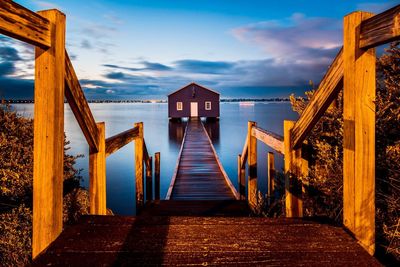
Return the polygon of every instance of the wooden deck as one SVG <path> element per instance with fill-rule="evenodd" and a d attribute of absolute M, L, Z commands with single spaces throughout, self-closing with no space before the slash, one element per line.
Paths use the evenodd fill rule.
<path fill-rule="evenodd" d="M 372 257 L 352 238 L 341 228 L 318 222 L 296 219 L 278 219 L 249 217 L 244 206 L 245 202 L 235 201 L 170 201 L 152 202 L 146 206 L 142 214 L 136 217 L 110 216 L 85 216 L 77 224 L 67 227 L 51 246 L 33 262 L 33 266 L 164 266 L 191 265 L 200 266 L 215 265 L 275 266 L 380 266 L 376 259 Z"/>
<path fill-rule="evenodd" d="M 210 139 L 201 121 L 197 119 L 191 119 L 187 125 L 178 160 L 174 175 L 167 195 L 167 199 L 180 200 L 222 200 L 237 199 L 238 195 L 225 172 L 220 162 Z"/>

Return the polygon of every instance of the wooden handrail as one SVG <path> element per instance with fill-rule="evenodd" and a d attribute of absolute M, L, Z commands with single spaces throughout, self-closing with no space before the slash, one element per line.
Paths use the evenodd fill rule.
<path fill-rule="evenodd" d="M 318 121 L 323 115 L 329 106 L 336 97 L 343 86 L 343 49 L 341 49 L 337 55 L 329 69 L 323 78 L 318 89 L 303 112 L 292 130 L 292 142 L 291 144 L 292 148 L 299 148 L 305 139 Z"/>
<path fill-rule="evenodd" d="M 268 131 L 253 125 L 251 134 L 258 139 L 278 152 L 283 155 L 284 153 L 284 146 L 283 137 L 277 134 Z"/>
<path fill-rule="evenodd" d="M 374 47 L 393 41 L 398 40 L 400 36 L 400 5 L 398 5 L 384 12 L 374 16 L 362 22 L 360 27 L 359 48 L 366 49 Z"/>
<path fill-rule="evenodd" d="M 139 131 L 138 127 L 134 127 L 130 129 L 115 135 L 106 139 L 106 156 L 110 155 L 132 141 L 139 136 Z"/>
<path fill-rule="evenodd" d="M 0 33 L 4 34 L 27 43 L 46 49 L 51 46 L 51 41 L 50 24 L 49 20 L 38 14 L 10 0 L 0 0 Z"/>
<path fill-rule="evenodd" d="M 65 70 L 65 96 L 78 123 L 89 145 L 92 150 L 98 151 L 98 135 L 99 135 L 95 121 L 76 74 L 67 52 L 66 53 L 65 61 L 66 59 Z"/>
<path fill-rule="evenodd" d="M 150 161 L 151 161 L 151 157 L 149 155 L 145 141 L 143 139 L 143 159 L 145 163 L 146 169 L 149 169 L 151 164 Z"/>
<path fill-rule="evenodd" d="M 248 138 L 246 135 L 245 143 L 242 150 L 241 158 L 240 163 L 240 167 L 243 169 L 244 168 L 247 161 L 248 151 Z"/>

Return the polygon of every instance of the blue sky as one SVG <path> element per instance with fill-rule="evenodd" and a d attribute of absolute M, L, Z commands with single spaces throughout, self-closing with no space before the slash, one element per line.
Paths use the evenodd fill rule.
<path fill-rule="evenodd" d="M 291 93 L 302 94 L 306 88 L 309 80 L 318 83 L 341 45 L 343 16 L 355 10 L 369 11 L 377 13 L 396 5 L 398 1 L 361 0 L 357 1 L 337 0 L 333 1 L 295 0 L 265 1 L 253 0 L 205 0 L 199 1 L 169 0 L 97 1 L 85 0 L 52 1 L 18 0 L 16 2 L 32 10 L 57 8 L 67 15 L 67 49 L 88 99 L 165 99 L 168 93 L 190 82 L 194 81 L 219 91 L 224 98 L 245 97 L 278 97 L 287 96 Z M 33 81 L 34 61 L 33 48 L 0 35 L 0 96 L 8 98 L 30 98 L 33 94 Z"/>

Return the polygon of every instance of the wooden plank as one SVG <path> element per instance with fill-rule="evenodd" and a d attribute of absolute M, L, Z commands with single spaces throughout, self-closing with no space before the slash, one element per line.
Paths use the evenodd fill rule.
<path fill-rule="evenodd" d="M 307 175 L 307 169 L 301 157 L 301 148 L 295 150 L 290 146 L 291 142 L 291 132 L 296 122 L 284 120 L 284 136 L 285 148 L 284 159 L 285 181 L 285 195 L 286 213 L 286 217 L 303 217 L 302 188 L 302 184 L 301 177 Z"/>
<path fill-rule="evenodd" d="M 252 130 L 251 134 L 259 140 L 266 144 L 268 146 L 272 148 L 279 153 L 283 155 L 284 153 L 284 146 L 283 137 L 277 134 L 268 131 L 258 127 L 253 127 Z"/>
<path fill-rule="evenodd" d="M 241 160 L 242 162 L 242 157 L 239 153 L 238 158 L 238 184 L 239 190 L 240 200 L 245 200 L 245 165 L 242 165 Z"/>
<path fill-rule="evenodd" d="M 155 186 L 155 200 L 159 200 L 160 198 L 160 152 L 156 152 L 155 155 L 155 176 L 154 180 Z"/>
<path fill-rule="evenodd" d="M 241 165 L 243 169 L 247 161 L 248 153 L 248 136 L 246 136 L 245 143 L 242 150 L 241 159 Z"/>
<path fill-rule="evenodd" d="M 274 153 L 270 152 L 268 152 L 267 161 L 268 170 L 267 181 L 267 182 L 268 197 L 269 203 L 274 196 L 275 188 L 275 182 L 276 176 L 275 178 L 276 173 L 275 166 L 275 160 Z"/>
<path fill-rule="evenodd" d="M 171 198 L 172 192 L 172 191 L 174 187 L 178 172 L 179 168 L 180 161 L 184 145 L 186 137 L 188 125 L 188 123 L 185 128 L 185 132 L 183 138 L 180 150 L 178 154 L 177 161 L 174 171 L 169 188 L 168 189 L 167 194 L 165 199 L 168 200 Z"/>
<path fill-rule="evenodd" d="M 398 40 L 400 39 L 400 4 L 390 9 L 363 21 L 360 26 L 359 49 L 365 49 L 372 48 L 383 44 Z"/>
<path fill-rule="evenodd" d="M 64 53 L 66 54 L 65 59 L 66 63 L 65 64 L 65 96 L 78 123 L 88 143 L 90 148 L 94 151 L 98 150 L 99 145 L 97 142 L 99 139 L 97 128 L 95 121 L 87 101 L 80 84 L 75 72 L 71 61 L 70 60 L 67 52 Z"/>
<path fill-rule="evenodd" d="M 300 147 L 315 125 L 325 112 L 336 97 L 343 86 L 343 52 L 342 48 L 339 52 L 320 83 L 318 88 L 307 106 L 296 123 L 292 131 L 292 142 L 291 146 L 296 149 Z"/>
<path fill-rule="evenodd" d="M 360 25 L 363 21 L 373 16 L 373 14 L 364 12 L 354 12 L 344 18 L 344 186 L 344 225 L 352 232 L 363 247 L 373 256 L 375 249 L 375 102 L 376 71 L 375 70 L 376 58 L 374 49 L 363 50 L 358 47 L 358 43 Z"/>
<path fill-rule="evenodd" d="M 247 135 L 248 139 L 247 144 L 248 142 L 248 181 L 247 190 L 248 202 L 251 209 L 253 209 L 257 204 L 258 187 L 257 184 L 257 140 L 252 134 L 253 127 L 257 126 L 257 122 L 248 121 L 248 133 Z"/>
<path fill-rule="evenodd" d="M 139 214 L 144 204 L 144 176 L 143 159 L 144 151 L 143 153 L 144 143 L 144 137 L 143 124 L 144 123 L 140 122 L 134 124 L 135 129 L 137 126 L 138 130 L 138 138 L 135 139 L 135 174 L 136 196 L 136 213 Z"/>
<path fill-rule="evenodd" d="M 36 46 L 35 53 L 35 80 L 34 129 L 34 157 L 33 180 L 33 228 L 32 257 L 34 258 L 50 244 L 61 233 L 63 226 L 63 168 L 64 146 L 64 86 L 65 54 L 65 15 L 59 11 L 53 10 L 48 11 L 42 11 L 38 13 L 52 23 L 51 33 L 53 46 L 45 50 Z"/>
<path fill-rule="evenodd" d="M 139 127 L 135 127 L 130 129 L 113 136 L 106 139 L 105 144 L 106 142 L 106 156 L 108 156 L 115 152 L 127 144 L 139 137 Z"/>
<path fill-rule="evenodd" d="M 209 136 L 202 122 L 201 125 L 204 131 L 204 133 L 208 140 L 216 161 L 220 170 L 220 171 L 225 179 L 225 181 L 228 186 L 232 192 L 237 201 L 238 200 L 240 199 L 240 196 L 236 189 L 233 185 L 230 179 L 224 169 L 217 154 L 215 149 Z"/>
<path fill-rule="evenodd" d="M 22 41 L 45 49 L 50 48 L 52 44 L 51 35 L 51 23 L 46 17 L 29 10 L 11 0 L 2 0 L 0 3 L 0 33 Z"/>
<path fill-rule="evenodd" d="M 105 148 L 106 150 L 105 139 L 105 122 L 101 122 L 96 124 L 97 128 L 98 136 L 97 144 L 99 145 L 97 150 L 89 148 L 89 187 L 90 209 L 90 214 L 95 215 L 106 215 L 107 211 L 106 202 L 106 155 Z"/>
<path fill-rule="evenodd" d="M 153 200 L 153 195 L 152 170 L 152 163 L 153 161 L 151 156 L 150 156 L 148 161 L 148 165 L 146 165 L 146 200 L 149 201 Z"/>

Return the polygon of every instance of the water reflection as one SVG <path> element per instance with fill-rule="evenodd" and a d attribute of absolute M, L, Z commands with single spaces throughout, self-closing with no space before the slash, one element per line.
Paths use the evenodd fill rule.
<path fill-rule="evenodd" d="M 169 123 L 169 128 L 168 132 L 169 138 L 169 144 L 172 145 L 172 143 L 175 147 L 176 145 L 180 146 L 183 140 L 184 135 L 186 126 L 187 125 L 187 121 L 179 120 L 170 120 Z"/>
<path fill-rule="evenodd" d="M 204 121 L 203 122 L 204 126 L 214 146 L 218 146 L 220 142 L 220 127 L 219 120 L 208 119 Z"/>

